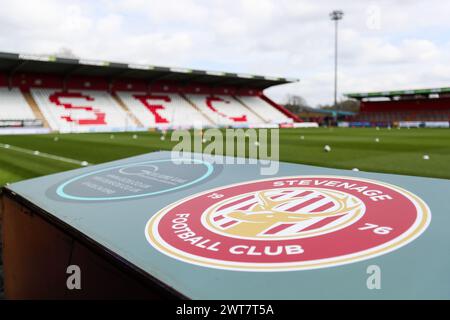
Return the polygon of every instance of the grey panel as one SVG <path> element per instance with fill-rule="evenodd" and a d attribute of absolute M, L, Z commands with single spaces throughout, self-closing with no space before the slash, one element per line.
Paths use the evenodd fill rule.
<path fill-rule="evenodd" d="M 118 255 L 186 296 L 197 299 L 450 299 L 450 180 L 395 175 L 348 171 L 285 163 L 280 163 L 280 169 L 276 177 L 321 175 L 370 179 L 389 184 L 405 189 L 421 198 L 430 208 L 432 216 L 430 225 L 418 238 L 404 246 L 382 255 L 347 264 L 308 270 L 257 272 L 218 269 L 185 262 L 162 253 L 149 244 L 145 235 L 145 227 L 150 218 L 163 208 L 181 199 L 216 188 L 238 183 L 269 178 L 260 174 L 260 167 L 256 165 L 210 165 L 203 168 L 185 166 L 175 167 L 164 162 L 170 159 L 170 152 L 159 152 L 15 183 L 8 188 Z M 120 168 L 128 168 L 127 177 L 137 175 L 142 183 L 152 181 L 139 176 L 154 172 L 152 168 L 133 167 L 134 164 L 158 166 L 161 174 L 170 176 L 169 180 L 177 176 L 182 178 L 174 184 L 156 183 L 150 193 L 133 190 L 130 194 L 139 196 L 117 198 L 113 196 L 101 198 L 96 190 L 94 199 L 90 199 L 86 190 L 79 189 L 83 182 L 90 181 L 96 176 L 103 177 L 113 172 L 115 176 Z M 365 284 L 369 276 L 366 272 L 369 265 L 378 265 L 381 269 L 381 290 L 369 290 Z M 402 216 L 403 212 L 394 209 L 389 212 L 394 218 Z M 344 244 L 340 242 L 330 244 L 331 248 Z M 362 241 L 364 238 L 353 238 L 346 241 Z M 120 177 L 109 179 L 120 182 Z"/>

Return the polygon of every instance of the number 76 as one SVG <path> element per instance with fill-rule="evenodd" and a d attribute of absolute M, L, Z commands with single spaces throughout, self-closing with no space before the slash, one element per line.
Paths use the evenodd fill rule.
<path fill-rule="evenodd" d="M 357 229 L 360 230 L 374 230 L 372 231 L 376 234 L 383 235 L 389 234 L 393 229 L 394 228 L 384 226 L 374 225 L 376 224 L 365 223 L 365 226 Z"/>

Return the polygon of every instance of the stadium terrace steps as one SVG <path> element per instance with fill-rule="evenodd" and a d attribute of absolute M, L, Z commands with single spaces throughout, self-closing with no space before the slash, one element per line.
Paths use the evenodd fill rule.
<path fill-rule="evenodd" d="M 238 99 L 244 104 L 249 107 L 249 109 L 256 113 L 260 115 L 261 118 L 266 122 L 272 122 L 279 123 L 292 122 L 292 119 L 288 117 L 260 97 L 254 96 L 237 96 Z"/>
<path fill-rule="evenodd" d="M 111 95 L 112 97 L 118 104 L 127 114 L 130 118 L 132 118 L 135 123 L 140 127 L 144 127 L 141 121 L 131 112 L 129 108 L 122 100 L 117 94 L 118 93 L 113 92 Z"/>
<path fill-rule="evenodd" d="M 246 108 L 251 112 L 263 122 L 265 123 L 269 123 L 270 122 L 266 120 L 255 110 L 254 110 L 240 99 L 238 96 L 233 96 L 234 100 L 235 99 Z"/>
<path fill-rule="evenodd" d="M 42 113 L 36 102 L 30 92 L 24 91 L 22 91 L 22 93 L 25 99 L 32 110 L 36 118 L 42 121 L 45 128 L 50 128 L 50 126 L 45 117 Z"/>
<path fill-rule="evenodd" d="M 180 96 L 184 99 L 196 110 L 200 113 L 208 120 L 211 125 L 215 125 L 215 122 L 204 113 L 190 100 L 189 99 L 185 94 L 181 93 L 180 92 Z"/>
<path fill-rule="evenodd" d="M 194 126 L 203 127 L 209 125 L 209 120 L 204 116 L 179 94 L 175 93 L 162 93 L 154 92 L 150 93 L 142 92 L 126 92 L 117 92 L 117 94 L 141 123 L 145 127 L 167 127 L 172 126 L 177 127 L 190 127 Z"/>
<path fill-rule="evenodd" d="M 35 120 L 36 118 L 30 106 L 22 94 L 19 88 L 14 88 L 10 89 L 6 88 L 0 88 L 0 120 Z"/>
<path fill-rule="evenodd" d="M 231 96 L 225 95 L 214 95 L 214 96 L 202 94 L 188 94 L 187 97 L 190 101 L 196 105 L 201 112 L 205 114 L 218 125 L 233 125 L 235 126 L 252 124 L 255 125 L 264 123 L 262 120 Z"/>
<path fill-rule="evenodd" d="M 106 91 L 90 90 L 72 90 L 64 91 L 60 89 L 36 88 L 22 91 L 18 88 L 9 89 L 0 88 L 0 120 L 41 120 L 46 128 L 62 132 L 124 131 L 140 128 L 183 128 L 221 126 L 253 126 L 293 122 L 291 118 L 284 114 L 262 98 L 253 96 L 212 95 L 208 94 L 191 94 L 160 92 L 139 92 L 121 91 L 110 93 Z"/>
<path fill-rule="evenodd" d="M 131 127 L 136 127 L 136 123 L 131 119 L 112 97 L 109 93 L 103 91 L 85 90 L 69 90 L 67 93 L 57 89 L 31 89 L 31 93 L 42 113 L 46 118 L 51 128 L 63 132 L 107 131 L 109 130 L 124 129 Z"/>
<path fill-rule="evenodd" d="M 278 104 L 273 101 L 266 96 L 265 95 L 261 95 L 260 98 L 264 101 L 271 106 L 276 109 L 283 114 L 289 119 L 291 119 L 291 122 L 303 122 L 303 120 L 297 115 L 290 111 L 280 104 Z"/>

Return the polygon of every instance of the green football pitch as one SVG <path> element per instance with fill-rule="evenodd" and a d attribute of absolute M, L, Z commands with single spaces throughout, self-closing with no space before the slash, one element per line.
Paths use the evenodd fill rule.
<path fill-rule="evenodd" d="M 280 160 L 290 162 L 345 169 L 357 168 L 362 171 L 380 172 L 432 177 L 450 179 L 450 129 L 394 129 L 328 128 L 318 129 L 280 129 Z M 80 167 L 80 164 L 63 161 L 52 156 L 69 158 L 96 164 L 160 150 L 170 150 L 177 142 L 170 142 L 170 132 L 163 141 L 159 132 L 146 132 L 144 133 L 114 133 L 34 135 L 0 136 L 0 185 Z M 324 145 L 332 147 L 330 152 L 324 152 Z M 429 159 L 425 160 L 424 155 L 428 155 Z M 33 151 L 39 151 L 38 155 Z"/>

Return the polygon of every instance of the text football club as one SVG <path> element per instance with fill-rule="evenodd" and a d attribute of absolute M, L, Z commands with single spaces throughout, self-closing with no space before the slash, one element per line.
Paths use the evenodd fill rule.
<path fill-rule="evenodd" d="M 162 253 L 182 261 L 208 267 L 235 270 L 258 271 L 280 271 L 312 269 L 342 265 L 372 258 L 395 250 L 414 240 L 425 231 L 431 220 L 431 214 L 425 202 L 407 190 L 382 182 L 350 177 L 328 176 L 298 176 L 252 181 L 226 186 L 191 196 L 166 207 L 154 215 L 147 224 L 145 234 L 151 245 Z"/>

